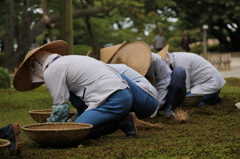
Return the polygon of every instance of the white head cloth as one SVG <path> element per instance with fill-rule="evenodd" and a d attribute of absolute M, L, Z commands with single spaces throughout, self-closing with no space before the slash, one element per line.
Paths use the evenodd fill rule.
<path fill-rule="evenodd" d="M 38 82 L 43 82 L 43 73 L 50 63 L 55 59 L 61 56 L 62 55 L 56 54 L 54 54 L 46 52 L 46 53 L 37 54 L 29 59 L 29 66 L 31 71 L 30 74 L 31 79 L 33 83 Z"/>

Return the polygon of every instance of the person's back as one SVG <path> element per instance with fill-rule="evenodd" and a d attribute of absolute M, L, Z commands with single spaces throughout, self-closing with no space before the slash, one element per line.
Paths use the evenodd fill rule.
<path fill-rule="evenodd" d="M 129 67 L 124 64 L 108 64 L 106 65 L 113 69 L 117 72 L 122 76 L 122 78 L 126 80 L 129 86 L 132 93 L 133 99 L 131 111 L 135 112 L 137 118 L 142 119 L 146 118 L 153 114 L 156 110 L 158 106 L 158 93 L 155 87 L 143 76 L 139 73 L 133 69 Z"/>
<path fill-rule="evenodd" d="M 154 44 L 154 50 L 155 48 L 157 52 L 158 51 L 162 50 L 163 46 L 164 48 L 165 42 L 165 37 L 163 36 L 163 32 L 160 30 L 156 36 L 155 36 L 153 40 L 154 42 L 153 46 Z"/>
<path fill-rule="evenodd" d="M 109 66 L 115 69 L 118 73 L 123 74 L 127 77 L 132 81 L 136 83 L 137 82 L 142 82 L 149 83 L 149 81 L 139 73 L 131 68 L 127 66 L 124 64 L 106 64 Z"/>
<path fill-rule="evenodd" d="M 224 79 L 219 72 L 210 62 L 206 60 L 202 57 L 198 55 L 193 53 L 178 52 L 174 52 L 172 53 L 173 57 L 173 67 L 181 66 L 185 68 L 187 78 L 186 79 L 186 88 L 187 86 L 189 90 L 190 88 L 193 92 L 198 91 L 199 88 L 195 86 L 205 82 L 211 78 L 215 80 L 215 89 L 213 88 L 210 90 L 214 92 L 221 88 L 225 83 L 225 81 Z M 209 91 L 209 88 L 201 88 L 202 89 L 200 90 L 205 89 L 205 91 Z M 196 89 L 193 88 L 196 87 Z"/>
<path fill-rule="evenodd" d="M 180 47 L 184 50 L 183 51 L 189 52 L 190 50 L 190 46 L 189 46 L 191 42 L 190 37 L 188 34 L 188 32 L 184 32 L 182 39 L 180 43 Z"/>
<path fill-rule="evenodd" d="M 88 105 L 88 109 L 96 107 L 106 99 L 110 95 L 115 91 L 123 89 L 127 87 L 127 83 L 118 75 L 117 75 L 112 71 L 107 68 L 103 63 L 95 59 L 86 56 L 74 55 L 66 55 L 68 56 L 63 56 L 59 58 L 49 65 L 49 66 L 44 72 L 44 81 L 53 97 L 54 103 L 63 103 L 67 101 L 68 97 L 63 98 L 66 92 L 70 91 L 83 98 L 83 101 Z M 59 93 L 63 94 L 61 99 L 59 97 Z M 54 93 L 59 90 L 58 94 Z"/>
<path fill-rule="evenodd" d="M 106 64 L 111 67 L 115 70 L 120 74 L 123 74 L 132 81 L 137 84 L 140 88 L 146 92 L 147 92 L 152 96 L 157 99 L 158 99 L 158 93 L 156 89 L 146 78 L 136 71 L 129 67 L 124 64 Z"/>

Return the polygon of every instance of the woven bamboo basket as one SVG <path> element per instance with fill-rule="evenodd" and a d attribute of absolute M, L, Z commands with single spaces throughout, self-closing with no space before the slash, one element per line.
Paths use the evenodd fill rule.
<path fill-rule="evenodd" d="M 47 122 L 47 118 L 49 118 L 51 114 L 52 110 L 53 109 L 44 109 L 42 110 L 33 110 L 29 111 L 30 116 L 36 121 L 36 122 L 41 123 Z M 74 109 L 70 109 L 70 113 L 69 118 L 73 116 L 75 111 L 77 110 Z"/>
<path fill-rule="evenodd" d="M 8 145 L 9 146 L 10 145 L 10 141 L 4 139 L 0 139 L 0 155 L 4 152 Z"/>
<path fill-rule="evenodd" d="M 181 105 L 183 107 L 197 107 L 202 100 L 203 96 L 204 95 L 189 95 L 188 97 L 187 95 L 184 101 Z"/>
<path fill-rule="evenodd" d="M 41 145 L 52 146 L 63 146 L 78 145 L 81 140 L 88 134 L 92 127 L 92 125 L 91 124 L 77 123 L 39 123 L 35 124 L 31 124 L 23 126 L 22 129 L 29 138 L 33 141 Z"/>

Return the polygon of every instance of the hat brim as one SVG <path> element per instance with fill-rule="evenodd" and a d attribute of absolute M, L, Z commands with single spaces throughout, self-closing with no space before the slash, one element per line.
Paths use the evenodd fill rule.
<path fill-rule="evenodd" d="M 92 51 L 90 49 L 86 55 L 87 56 L 92 57 Z"/>
<path fill-rule="evenodd" d="M 151 52 L 151 50 L 148 44 L 144 42 L 140 41 L 134 41 L 124 46 L 116 53 L 111 62 L 111 64 L 125 64 L 129 67 L 135 70 L 141 74 L 141 75 L 145 76 L 150 66 L 152 57 Z"/>
<path fill-rule="evenodd" d="M 116 45 L 100 49 L 100 61 L 104 62 L 105 63 L 109 63 L 112 58 L 116 53 L 118 50 L 119 50 L 125 45 L 126 41 L 123 42 L 123 43 Z"/>
<path fill-rule="evenodd" d="M 168 43 L 162 50 L 157 53 L 159 55 L 165 60 L 166 58 L 169 46 Z"/>
<path fill-rule="evenodd" d="M 36 88 L 42 85 L 44 83 L 42 82 L 36 83 L 32 83 L 29 73 L 30 69 L 27 65 L 26 62 L 30 57 L 39 51 L 45 51 L 51 53 L 56 53 L 63 56 L 64 54 L 65 56 L 68 52 L 68 45 L 65 41 L 59 40 L 58 40 L 46 44 L 42 46 L 37 48 L 30 51 L 26 54 L 25 58 L 18 68 L 15 74 L 13 81 L 13 85 L 16 90 L 24 92 L 24 91 L 28 91 Z"/>

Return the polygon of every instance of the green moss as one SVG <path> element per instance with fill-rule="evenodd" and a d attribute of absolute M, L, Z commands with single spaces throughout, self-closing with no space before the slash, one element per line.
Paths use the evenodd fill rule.
<path fill-rule="evenodd" d="M 234 104 L 240 101 L 240 78 L 226 78 L 227 82 L 221 91 L 222 103 L 211 106 L 210 105 L 197 108 L 184 108 L 194 110 L 185 124 L 181 124 L 174 120 L 167 120 L 160 115 L 153 119 L 143 119 L 152 123 L 161 123 L 164 125 L 163 129 L 139 129 L 137 138 L 131 139 L 122 139 L 124 133 L 120 130 L 110 135 L 105 136 L 97 140 L 83 141 L 79 143 L 85 146 L 81 148 L 74 146 L 64 148 L 56 147 L 42 146 L 34 142 L 27 137 L 23 131 L 20 135 L 23 143 L 22 158 L 34 158 L 49 159 L 47 158 L 58 159 L 70 159 L 81 158 L 90 159 L 94 158 L 103 159 L 123 159 L 127 158 L 152 159 L 195 159 L 202 158 L 200 159 L 239 158 L 240 154 L 240 126 L 238 121 L 240 121 L 240 111 Z M 37 123 L 31 117 L 28 112 L 29 110 L 46 109 L 51 109 L 52 103 L 52 99 L 47 89 L 44 85 L 34 90 L 26 92 L 19 92 L 11 88 L 4 90 L 0 88 L 0 119 L 2 127 L 13 122 L 19 122 L 20 126 Z M 7 150 L 0 158 L 10 158 Z"/>

